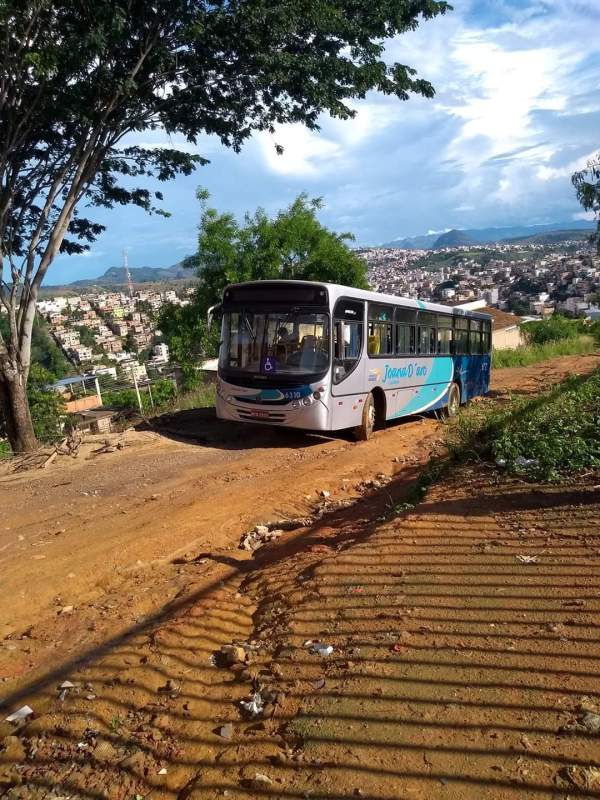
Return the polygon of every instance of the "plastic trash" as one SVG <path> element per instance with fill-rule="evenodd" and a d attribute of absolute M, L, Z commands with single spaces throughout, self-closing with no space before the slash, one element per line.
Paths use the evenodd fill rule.
<path fill-rule="evenodd" d="M 313 643 L 310 649 L 310 653 L 316 654 L 322 657 L 326 657 L 332 654 L 334 649 L 333 646 L 320 643 Z"/>
<path fill-rule="evenodd" d="M 263 711 L 265 702 L 260 692 L 257 691 L 253 693 L 249 699 L 240 701 L 239 706 L 252 716 L 259 716 Z"/>
<path fill-rule="evenodd" d="M 230 723 L 226 723 L 220 727 L 217 731 L 218 735 L 222 738 L 227 739 L 231 739 L 233 736 L 233 725 Z"/>
<path fill-rule="evenodd" d="M 520 562 L 526 564 L 538 563 L 539 559 L 538 556 L 534 556 L 518 554 L 515 558 Z"/>
<path fill-rule="evenodd" d="M 33 709 L 29 705 L 25 705 L 5 718 L 7 722 L 12 723 L 18 723 L 26 720 L 30 716 L 34 713 Z"/>

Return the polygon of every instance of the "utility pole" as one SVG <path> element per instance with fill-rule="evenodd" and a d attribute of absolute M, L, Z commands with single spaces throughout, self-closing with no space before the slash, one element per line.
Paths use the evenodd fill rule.
<path fill-rule="evenodd" d="M 137 398 L 140 414 L 143 414 L 143 407 L 136 376 L 134 368 L 132 366 L 131 372 L 132 377 Z"/>

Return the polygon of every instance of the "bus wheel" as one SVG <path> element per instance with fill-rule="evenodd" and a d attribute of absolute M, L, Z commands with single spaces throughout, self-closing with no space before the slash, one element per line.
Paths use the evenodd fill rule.
<path fill-rule="evenodd" d="M 452 383 L 448 392 L 448 399 L 445 412 L 448 417 L 454 417 L 458 414 L 460 407 L 460 391 L 459 387 L 456 383 Z"/>
<path fill-rule="evenodd" d="M 357 441 L 365 441 L 370 438 L 375 428 L 376 420 L 376 412 L 374 399 L 372 393 L 370 393 L 367 398 L 364 404 L 361 424 L 354 429 L 354 436 Z"/>

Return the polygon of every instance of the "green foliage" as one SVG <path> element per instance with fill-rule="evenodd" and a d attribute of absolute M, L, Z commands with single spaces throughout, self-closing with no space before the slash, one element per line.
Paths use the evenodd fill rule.
<path fill-rule="evenodd" d="M 194 367 L 201 359 L 217 356 L 219 333 L 215 326 L 209 331 L 205 320 L 208 308 L 220 301 L 227 284 L 252 280 L 282 279 L 317 280 L 366 288 L 366 263 L 346 245 L 353 238 L 349 233 L 338 234 L 331 232 L 318 221 L 317 212 L 321 207 L 321 201 L 302 194 L 286 209 L 270 219 L 262 208 L 247 216 L 241 226 L 231 214 L 219 214 L 215 209 L 207 207 L 208 194 L 201 189 L 198 194 L 202 207 L 197 254 L 187 260 L 187 266 L 195 268 L 200 281 L 191 305 L 183 307 L 168 305 L 162 310 L 158 325 L 170 347 L 172 357 L 181 367 L 186 387 L 191 387 L 197 379 Z"/>
<path fill-rule="evenodd" d="M 160 379 L 152 384 L 151 388 L 154 407 L 152 406 L 147 388 L 140 386 L 140 391 L 143 413 L 148 416 L 162 412 L 166 410 L 172 411 L 192 408 L 213 406 L 215 399 L 215 388 L 210 384 L 205 384 L 198 382 L 195 388 L 178 394 L 173 383 L 170 379 Z M 119 390 L 110 389 L 103 391 L 103 405 L 124 411 L 139 411 L 139 407 L 136 394 L 134 389 L 125 389 Z"/>
<path fill-rule="evenodd" d="M 32 365 L 36 364 L 51 372 L 52 382 L 65 376 L 72 368 L 60 349 L 51 337 L 44 321 L 36 315 L 32 328 L 31 361 Z M 7 315 L 0 314 L 0 336 L 7 340 L 9 327 Z"/>
<path fill-rule="evenodd" d="M 555 314 L 543 320 L 522 323 L 520 327 L 529 345 L 541 345 L 551 342 L 555 342 L 570 339 L 574 339 L 583 333 L 584 328 L 582 324 L 579 320 L 573 320 L 558 314 Z"/>
<path fill-rule="evenodd" d="M 71 371 L 72 367 L 65 357 L 62 351 L 51 337 L 46 325 L 37 315 L 33 324 L 32 333 L 31 363 L 38 363 L 49 371 L 53 376 L 55 380 L 63 377 Z"/>
<path fill-rule="evenodd" d="M 552 388 L 533 397 L 512 398 L 503 408 L 488 402 L 480 403 L 463 412 L 448 426 L 446 442 L 453 456 L 459 459 L 485 458 L 504 463 L 509 471 L 526 474 L 536 479 L 551 480 L 587 469 L 600 467 L 600 370 L 596 369 L 590 376 L 574 376 Z"/>
<path fill-rule="evenodd" d="M 529 303 L 523 300 L 513 298 L 509 300 L 508 307 L 509 311 L 518 316 L 523 316 L 529 314 Z"/>
<path fill-rule="evenodd" d="M 592 336 L 585 335 L 558 341 L 550 341 L 544 344 L 518 347 L 513 349 L 499 350 L 492 350 L 492 368 L 497 369 L 501 368 L 526 366 L 544 361 L 554 357 L 570 355 L 582 355 L 593 352 L 597 347 L 597 343 Z"/>
<path fill-rule="evenodd" d="M 572 177 L 572 182 L 576 190 L 577 197 L 584 210 L 593 212 L 597 221 L 597 227 L 596 231 L 590 238 L 592 243 L 595 243 L 598 252 L 600 255 L 600 153 L 598 153 L 595 158 L 588 161 L 586 168 L 574 173 Z"/>
<path fill-rule="evenodd" d="M 139 407 L 136 393 L 134 389 L 124 389 L 120 390 L 111 390 L 103 392 L 103 405 L 109 407 L 121 410 L 139 410 Z M 147 393 L 140 391 L 140 395 L 143 409 L 150 409 L 150 402 Z"/>
<path fill-rule="evenodd" d="M 200 282 L 196 295 L 196 306 L 203 315 L 211 305 L 220 301 L 224 288 L 231 283 L 255 280 L 281 279 L 316 280 L 367 288 L 365 261 L 357 256 L 346 244 L 354 239 L 350 233 L 337 234 L 328 230 L 317 220 L 317 213 L 322 206 L 321 199 L 310 199 L 304 194 L 299 195 L 288 208 L 270 219 L 263 209 L 258 209 L 253 216 L 247 214 L 241 226 L 230 213 L 221 214 L 206 205 L 208 194 L 202 190 L 198 194 L 202 207 L 197 255 L 188 260 L 187 266 L 195 266 Z"/>
<path fill-rule="evenodd" d="M 155 406 L 163 406 L 173 401 L 176 395 L 176 389 L 173 381 L 166 379 L 161 379 L 153 383 L 151 387 L 152 395 Z"/>
<path fill-rule="evenodd" d="M 54 382 L 55 376 L 47 370 L 37 365 L 32 365 L 29 376 L 27 392 L 31 416 L 36 437 L 41 443 L 53 443 L 61 437 L 64 425 L 67 419 L 64 402 L 60 394 L 53 390 L 45 389 L 48 385 Z"/>
<path fill-rule="evenodd" d="M 81 344 L 88 347 L 93 348 L 96 346 L 93 330 L 87 326 L 83 325 L 75 326 L 74 325 L 74 329 L 79 333 L 80 339 Z"/>
<path fill-rule="evenodd" d="M 177 363 L 181 370 L 183 389 L 188 390 L 193 389 L 199 385 L 200 379 L 196 368 L 199 362 L 206 358 L 214 357 L 218 351 L 219 339 L 219 331 L 216 324 L 209 330 L 206 320 L 206 314 L 197 297 L 194 302 L 187 306 L 176 306 L 172 304 L 167 304 L 162 308 L 159 323 L 159 327 L 165 340 L 169 345 L 171 361 Z"/>

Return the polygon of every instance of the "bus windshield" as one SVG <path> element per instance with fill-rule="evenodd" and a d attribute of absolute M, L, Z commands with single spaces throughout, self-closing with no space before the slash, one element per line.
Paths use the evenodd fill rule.
<path fill-rule="evenodd" d="M 330 340 L 329 331 L 329 318 L 327 314 L 296 309 L 288 312 L 244 309 L 237 311 L 229 311 L 224 314 L 223 327 L 223 340 L 220 353 L 220 367 L 250 374 L 300 376 L 326 372 L 329 365 Z"/>

